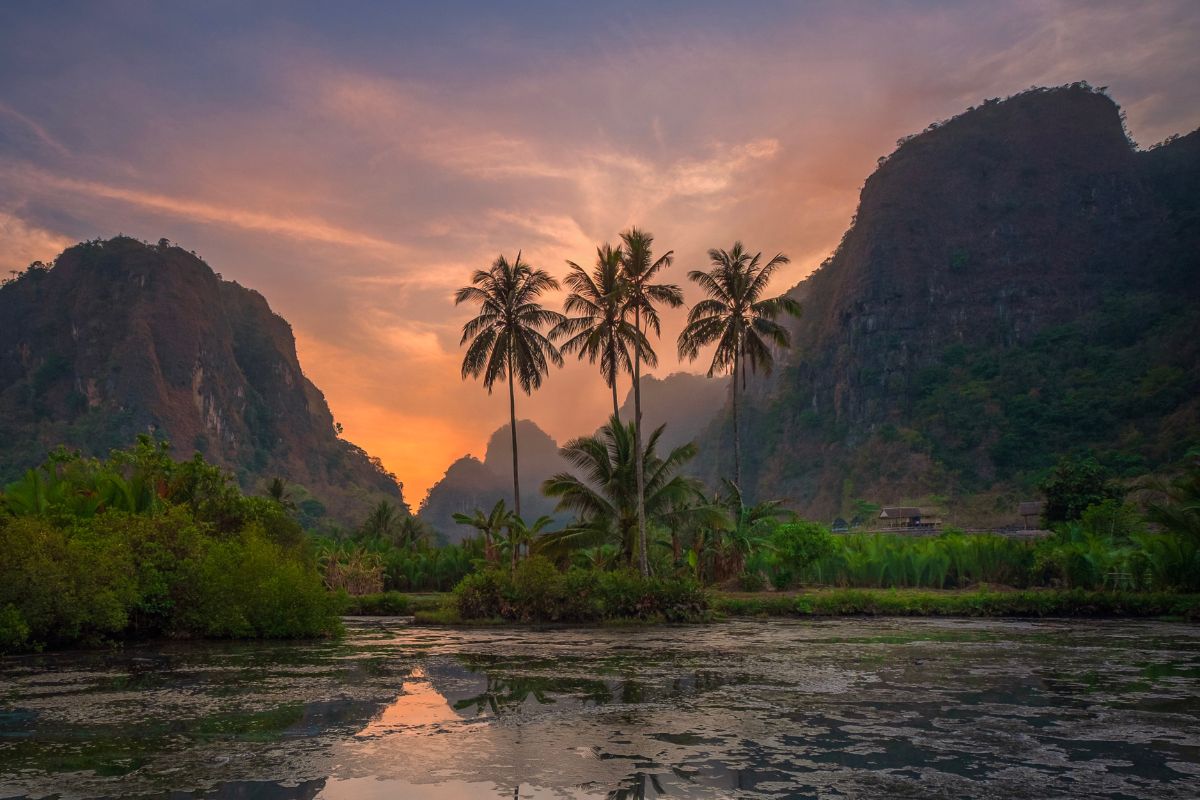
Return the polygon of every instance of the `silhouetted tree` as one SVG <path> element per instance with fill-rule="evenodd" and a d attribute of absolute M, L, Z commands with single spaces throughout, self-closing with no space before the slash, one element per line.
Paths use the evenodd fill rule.
<path fill-rule="evenodd" d="M 551 362 L 561 367 L 563 360 L 557 348 L 540 330 L 562 323 L 563 315 L 543 308 L 537 300 L 544 291 L 558 288 L 558 283 L 544 270 L 534 269 L 522 261 L 520 252 L 511 264 L 501 254 L 488 270 L 477 270 L 472 277 L 472 285 L 458 289 L 455 303 L 472 302 L 479 304 L 479 314 L 464 325 L 461 344 L 469 344 L 462 366 L 462 377 L 481 377 L 489 395 L 496 380 L 507 380 L 509 389 L 515 511 L 520 516 L 520 497 L 515 396 L 516 382 L 528 394 L 540 386 Z"/>
<path fill-rule="evenodd" d="M 633 311 L 635 329 L 639 336 L 645 337 L 645 331 L 653 330 L 656 336 L 661 334 L 661 325 L 655 304 L 662 304 L 675 308 L 683 304 L 682 291 L 676 284 L 654 284 L 655 275 L 673 263 L 673 251 L 669 251 L 654 261 L 652 251 L 653 235 L 633 227 L 621 235 L 624 245 L 622 259 L 622 276 L 627 286 L 629 308 Z M 640 374 L 643 348 L 636 348 L 634 355 L 633 384 L 635 409 L 634 434 L 636 469 L 639 567 L 643 577 L 649 574 L 648 546 L 646 537 L 645 482 L 641 428 L 642 423 Z"/>
<path fill-rule="evenodd" d="M 782 252 L 760 266 L 761 253 L 750 255 L 739 241 L 729 251 L 714 248 L 708 252 L 713 267 L 707 272 L 692 270 L 689 276 L 708 296 L 690 309 L 687 324 L 677 340 L 680 357 L 694 360 L 702 347 L 713 343 L 717 345 L 708 373 L 709 377 L 727 370 L 733 378 L 732 397 L 735 460 L 734 483 L 741 488 L 741 458 L 739 416 L 739 374 L 741 389 L 745 389 L 747 361 L 751 371 L 770 371 L 774 360 L 768 342 L 780 348 L 790 346 L 790 332 L 776 320 L 783 313 L 799 316 L 800 304 L 786 296 L 763 298 L 769 280 L 778 267 L 790 262 Z"/>

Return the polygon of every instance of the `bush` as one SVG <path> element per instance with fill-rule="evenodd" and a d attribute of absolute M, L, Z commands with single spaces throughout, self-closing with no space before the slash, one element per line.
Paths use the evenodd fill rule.
<path fill-rule="evenodd" d="M 134 449 L 115 453 L 106 463 L 57 451 L 47 463 L 0 493 L 0 646 L 0 651 L 99 643 L 115 639 L 152 636 L 291 637 L 324 635 L 338 632 L 337 597 L 326 592 L 303 534 L 275 503 L 242 496 L 223 473 L 199 459 L 181 463 L 171 462 L 164 446 L 142 439 Z"/>
<path fill-rule="evenodd" d="M 544 558 L 535 556 L 522 562 L 512 576 L 493 568 L 467 576 L 455 588 L 452 602 L 454 611 L 461 620 L 501 619 L 526 622 L 591 622 L 622 619 L 661 620 L 677 622 L 702 620 L 708 612 L 708 596 L 694 579 L 644 578 L 632 570 L 602 572 L 577 568 L 562 573 Z"/>
<path fill-rule="evenodd" d="M 182 590 L 188 601 L 176 621 L 179 632 L 192 632 L 211 637 L 262 638 L 290 638 L 336 633 L 339 629 L 337 596 L 327 592 L 316 570 L 268 539 L 261 528 L 252 527 L 240 536 L 222 541 L 209 541 L 199 559 L 185 571 Z"/>

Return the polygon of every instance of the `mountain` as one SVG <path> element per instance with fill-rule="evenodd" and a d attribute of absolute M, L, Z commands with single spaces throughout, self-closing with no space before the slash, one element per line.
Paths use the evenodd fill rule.
<path fill-rule="evenodd" d="M 755 498 L 781 497 L 815 518 L 844 513 L 856 497 L 890 505 L 927 498 L 950 500 L 961 521 L 1011 520 L 1015 506 L 1061 454 L 1090 451 L 1117 472 L 1132 476 L 1175 460 L 1200 439 L 1200 131 L 1141 152 L 1128 140 L 1119 108 L 1102 92 L 1079 83 L 988 102 L 901 142 L 865 182 L 855 220 L 831 258 L 790 293 L 804 305 L 804 316 L 794 326 L 794 342 L 771 377 L 754 380 L 744 417 L 745 484 Z M 724 414 L 709 428 L 701 471 L 710 480 L 732 471 L 729 420 Z"/>
<path fill-rule="evenodd" d="M 48 450 L 60 443 L 98 456 L 129 444 L 139 432 L 169 439 L 176 457 L 185 458 L 196 452 L 232 471 L 245 489 L 256 492 L 266 480 L 279 476 L 291 483 L 309 523 L 325 517 L 344 525 L 356 524 L 379 498 L 403 504 L 401 487 L 376 459 L 338 437 L 324 395 L 302 374 L 290 325 L 272 311 L 261 294 L 219 277 L 198 257 L 164 241 L 152 246 L 124 236 L 105 241 L 92 241 L 69 248 L 50 267 L 35 265 L 0 288 L 0 481 L 8 481 L 44 459 Z"/>
<path fill-rule="evenodd" d="M 453 521 L 453 513 L 471 514 L 477 509 L 488 511 L 501 499 L 512 509 L 512 461 L 511 426 L 505 423 L 489 437 L 483 462 L 469 454 L 452 463 L 443 477 L 431 488 L 420 506 L 419 515 L 449 542 L 457 542 L 473 532 Z M 558 453 L 558 444 L 531 420 L 517 420 L 517 432 L 523 518 L 531 522 L 543 515 L 553 515 L 556 502 L 541 495 L 540 488 L 542 482 L 553 474 L 567 469 L 567 464 Z"/>
<path fill-rule="evenodd" d="M 642 405 L 644 430 L 651 431 L 661 425 L 666 425 L 660 441 L 660 450 L 664 453 L 683 444 L 694 441 L 703 434 L 713 419 L 721 410 L 728 397 L 729 384 L 727 380 L 707 378 L 703 375 L 679 372 L 660 379 L 650 375 L 642 376 Z M 632 422 L 634 415 L 634 401 L 631 389 L 619 411 L 622 422 Z"/>

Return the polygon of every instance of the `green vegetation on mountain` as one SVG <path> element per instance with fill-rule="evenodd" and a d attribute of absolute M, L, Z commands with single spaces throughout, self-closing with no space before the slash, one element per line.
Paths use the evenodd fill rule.
<path fill-rule="evenodd" d="M 1176 464 L 1200 438 L 1200 196 L 1184 187 L 1200 183 L 1200 132 L 1140 152 L 1127 140 L 1116 104 L 1084 84 L 1025 93 L 978 107 L 905 140 L 865 183 L 855 219 L 833 256 L 789 294 L 804 304 L 804 316 L 793 325 L 792 344 L 772 377 L 750 382 L 743 442 L 746 491 L 753 498 L 787 498 L 792 507 L 818 519 L 850 514 L 853 501 L 865 497 L 887 506 L 935 497 L 954 506 L 961 524 L 1009 523 L 1016 507 L 1063 455 L 1089 453 L 1120 477 L 1130 478 Z M 710 426 L 698 463 L 701 476 L 712 482 L 732 469 L 733 451 L 725 418 Z"/>

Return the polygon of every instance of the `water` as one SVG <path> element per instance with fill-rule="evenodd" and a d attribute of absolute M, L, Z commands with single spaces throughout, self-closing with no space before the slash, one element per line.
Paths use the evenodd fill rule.
<path fill-rule="evenodd" d="M 121 650 L 0 659 L 0 797 L 351 798 L 950 797 L 1029 797 L 1196 798 L 1200 793 L 1200 627 L 1160 622 L 899 620 L 751 621 L 678 628 L 436 630 L 409 627 L 399 620 L 355 620 L 341 643 L 158 644 Z"/>

